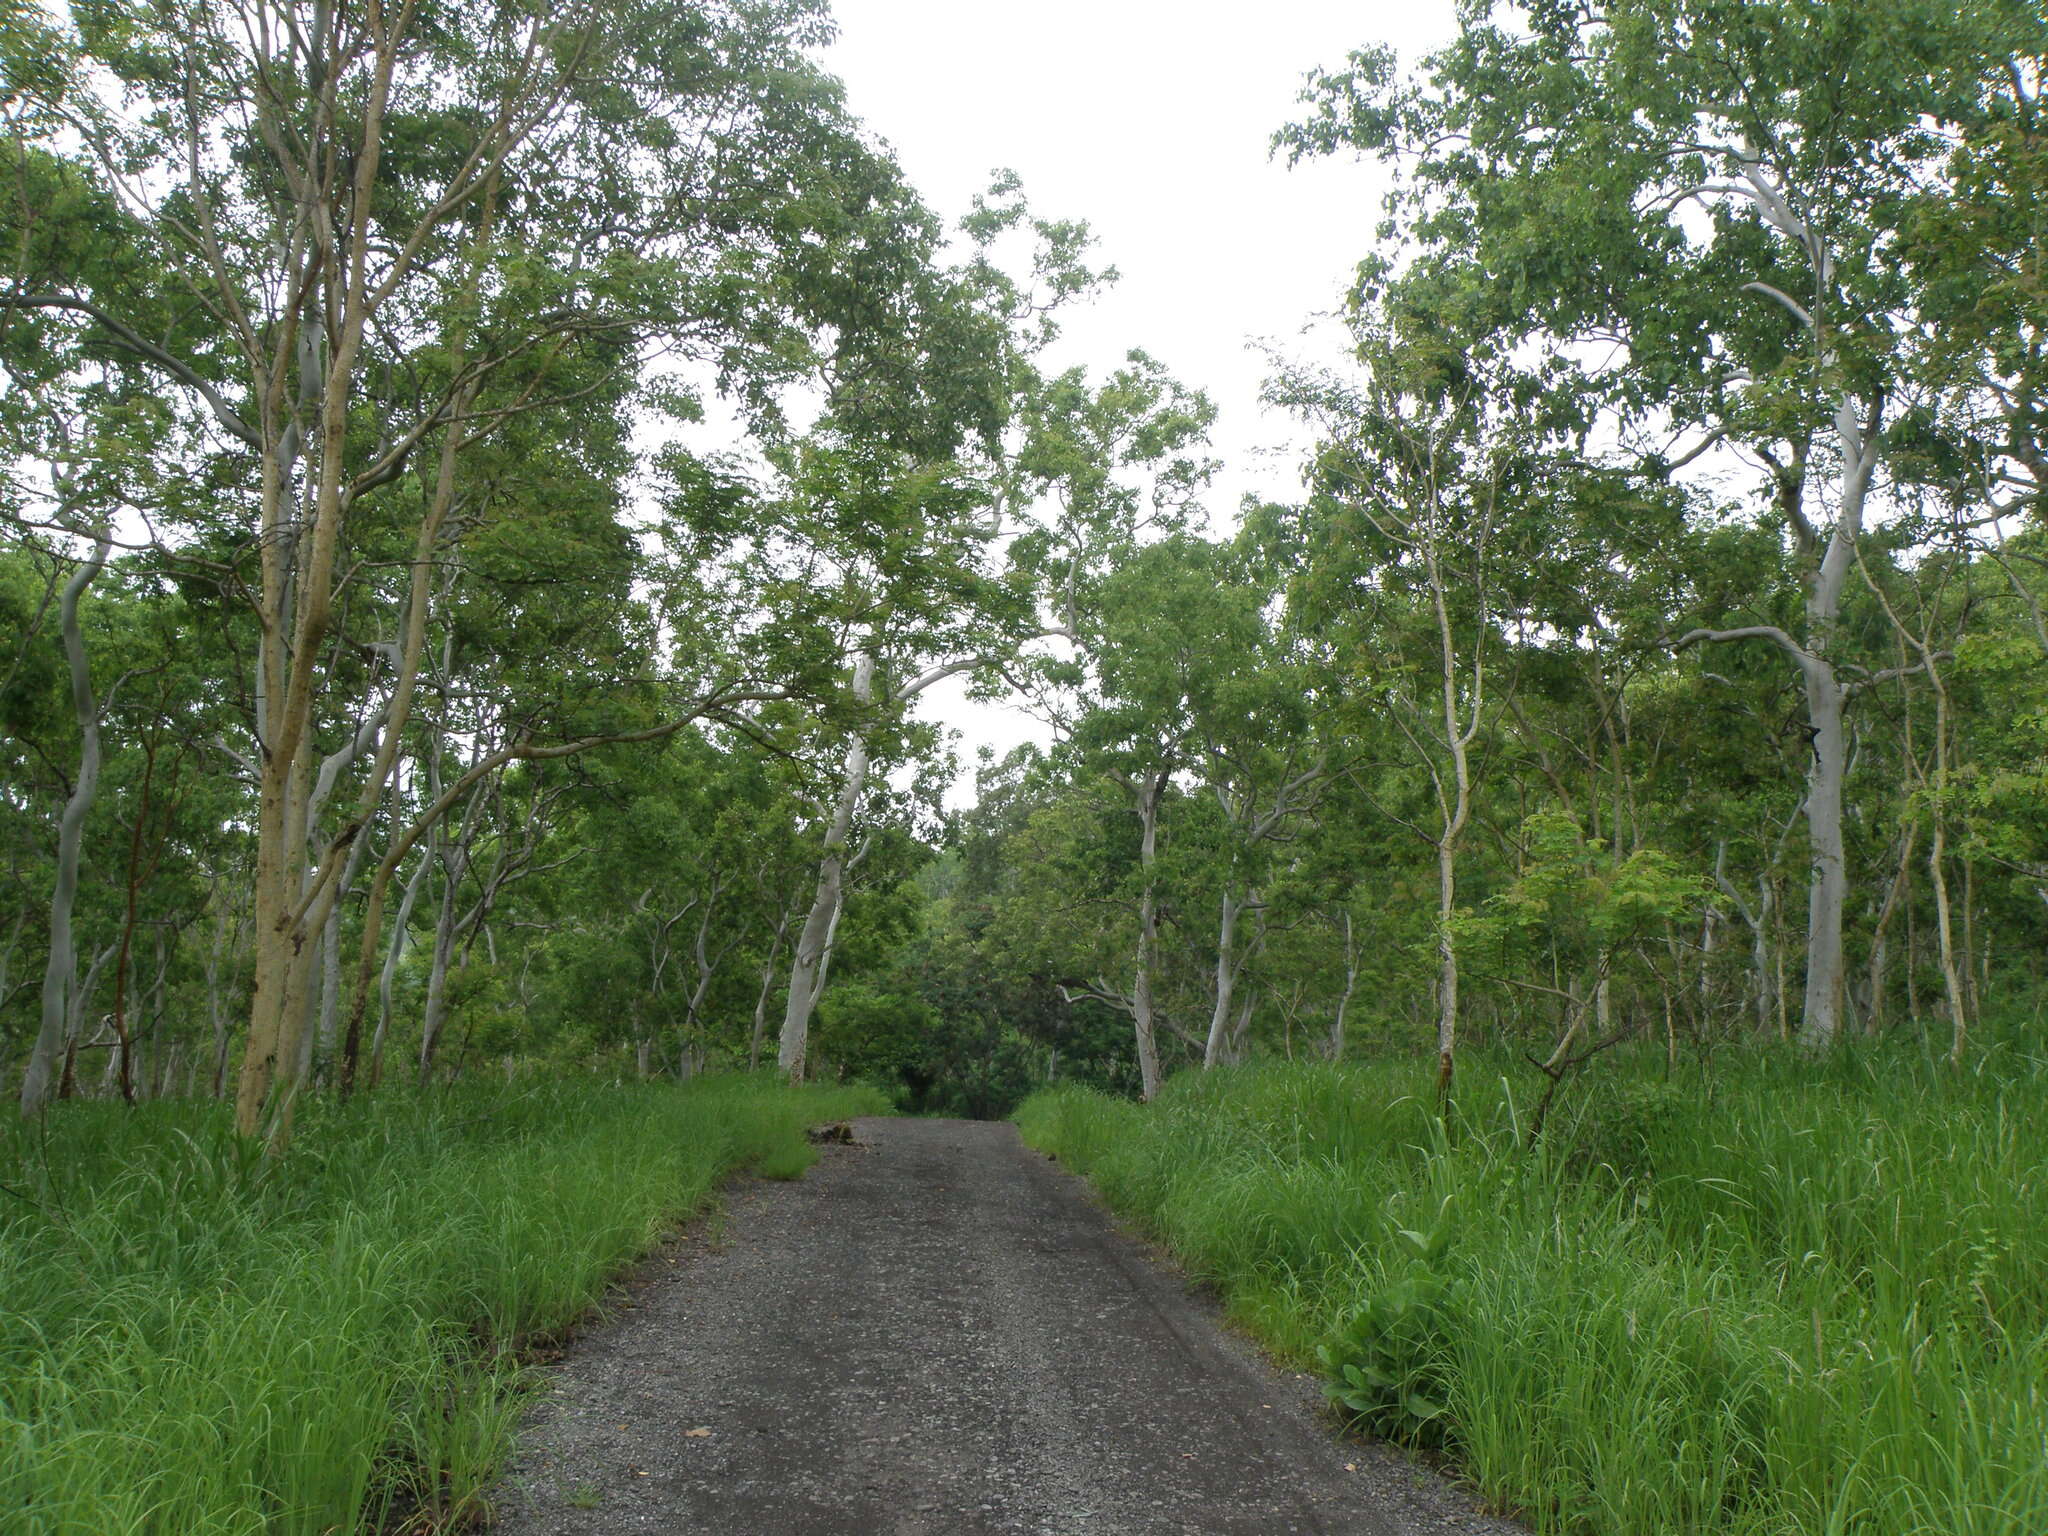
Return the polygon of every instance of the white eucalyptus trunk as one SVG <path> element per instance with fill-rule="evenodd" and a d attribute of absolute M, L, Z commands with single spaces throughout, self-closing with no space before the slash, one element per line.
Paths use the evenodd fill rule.
<path fill-rule="evenodd" d="M 777 972 L 777 960 L 794 914 L 784 913 L 775 927 L 768 951 L 760 970 L 760 978 L 749 1044 L 748 1066 L 750 1071 L 757 1069 L 765 1038 L 768 1006 Z"/>
<path fill-rule="evenodd" d="M 1157 1095 L 1160 1084 L 1152 978 L 1157 942 L 1157 910 L 1156 877 L 1158 810 L 1168 775 L 1162 769 L 1137 780 L 1137 809 L 1141 827 L 1140 864 L 1143 884 L 1132 1005 L 1136 1051 L 1140 1072 L 1141 1097 L 1148 1102 Z"/>
<path fill-rule="evenodd" d="M 79 1010 L 73 1006 L 85 989 L 79 986 L 72 920 L 80 874 L 84 822 L 96 796 L 102 761 L 99 722 L 100 705 L 93 692 L 78 610 L 84 593 L 103 568 L 111 551 L 111 535 L 101 534 L 92 553 L 67 582 L 60 597 L 59 628 L 69 669 L 72 702 L 81 737 L 79 771 L 60 819 L 56 868 L 50 912 L 50 942 L 43 980 L 39 1028 L 27 1065 L 19 1098 L 23 1115 L 39 1113 L 55 1089 L 63 1057 L 70 1042 L 69 1029 Z"/>
<path fill-rule="evenodd" d="M 440 907 L 436 919 L 434 944 L 423 1012 L 422 1035 L 417 1067 L 419 1081 L 424 1084 L 431 1080 L 436 1049 L 446 1018 L 447 981 L 456 939 L 460 874 L 459 867 L 446 869 Z"/>
<path fill-rule="evenodd" d="M 1345 981 L 1336 1006 L 1328 1039 L 1327 1054 L 1331 1062 L 1342 1061 L 1345 1052 L 1348 1010 L 1354 995 L 1359 971 L 1352 913 L 1347 909 L 1343 915 Z"/>
<path fill-rule="evenodd" d="M 1222 1059 L 1237 979 L 1237 927 L 1242 905 L 1235 890 L 1226 884 L 1220 906 L 1212 1017 L 1205 1043 L 1203 1066 L 1205 1070 L 1213 1069 Z"/>
<path fill-rule="evenodd" d="M 1807 812 L 1811 866 L 1809 893 L 1807 974 L 1800 1037 L 1809 1048 L 1826 1049 L 1840 1034 L 1845 973 L 1843 922 L 1848 886 L 1842 819 L 1847 757 L 1843 690 L 1831 665 L 1819 658 L 1806 668 L 1808 712 L 1813 739 L 1813 761 L 1809 774 Z"/>
<path fill-rule="evenodd" d="M 430 850 L 422 853 L 404 887 L 378 978 L 379 1014 L 371 1045 L 368 1080 L 373 1087 L 381 1081 L 383 1057 L 393 1013 L 393 998 L 396 973 L 410 938 L 409 926 L 412 913 L 434 861 Z"/>
<path fill-rule="evenodd" d="M 802 1081 L 806 1073 L 809 1025 L 823 988 L 831 945 L 844 896 L 847 844 L 865 788 L 869 767 L 869 746 L 863 727 L 855 727 L 843 761 L 839 793 L 834 802 L 822 848 L 814 896 L 794 946 L 784 1018 L 779 1042 L 778 1068 L 791 1081 Z M 875 657 L 865 652 L 854 663 L 852 690 L 855 702 L 864 709 L 874 702 Z"/>

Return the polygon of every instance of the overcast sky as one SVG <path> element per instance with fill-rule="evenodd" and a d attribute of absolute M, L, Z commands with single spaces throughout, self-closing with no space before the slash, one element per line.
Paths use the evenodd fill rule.
<path fill-rule="evenodd" d="M 1260 409 L 1264 341 L 1295 355 L 1328 356 L 1332 341 L 1302 335 L 1305 327 L 1335 307 L 1381 213 L 1377 169 L 1345 159 L 1290 168 L 1267 155 L 1271 133 L 1294 115 L 1303 74 L 1367 43 L 1391 43 L 1409 61 L 1451 35 L 1451 0 L 1356 4 L 1319 0 L 1265 0 L 1227 5 L 1145 0 L 833 0 L 841 35 L 824 62 L 846 82 L 851 108 L 894 148 L 928 203 L 955 219 L 998 166 L 1017 170 L 1036 213 L 1087 221 L 1122 280 L 1104 297 L 1068 318 L 1056 362 L 1108 372 L 1132 346 L 1149 351 L 1185 382 L 1205 389 L 1220 409 L 1214 452 L 1225 462 L 1211 505 L 1223 526 L 1244 493 L 1284 497 L 1295 491 L 1302 440 L 1288 421 Z M 935 703 L 935 713 L 965 731 L 964 761 L 982 741 L 1001 751 L 1038 733 L 1018 717 L 962 704 L 957 693 Z"/>

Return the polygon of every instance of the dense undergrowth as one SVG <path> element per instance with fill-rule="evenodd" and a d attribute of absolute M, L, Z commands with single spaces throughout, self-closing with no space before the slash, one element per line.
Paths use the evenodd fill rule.
<path fill-rule="evenodd" d="M 1724 1053 L 1704 1069 L 1609 1061 L 1573 1089 L 1530 1149 L 1528 1068 L 1468 1064 L 1450 1139 L 1430 1112 L 1430 1064 L 1276 1065 L 1177 1077 L 1150 1108 L 1071 1089 L 1038 1094 L 1016 1116 L 1028 1140 L 1093 1179 L 1115 1208 L 1163 1240 L 1286 1358 L 1329 1375 L 1365 1426 L 1445 1452 L 1491 1501 L 1549 1535 L 2042 1536 L 2048 1511 L 2048 1063 L 2022 1049 L 2002 1048 L 1961 1076 L 1904 1047 L 1852 1050 L 1822 1064 Z"/>
<path fill-rule="evenodd" d="M 723 1174 L 742 1165 L 790 1178 L 810 1161 L 805 1125 L 882 1107 L 869 1090 L 795 1090 L 743 1079 L 709 1079 L 687 1086 L 578 1083 L 380 1094 L 345 1106 L 307 1102 L 292 1153 L 274 1165 L 236 1141 L 221 1106 L 189 1102 L 63 1105 L 45 1123 L 0 1130 L 0 1136 L 0 1531 L 81 1535 L 245 1536 L 447 1526 L 474 1512 L 518 1414 L 521 1347 L 564 1327 L 600 1297 L 606 1278 L 708 1197 Z"/>

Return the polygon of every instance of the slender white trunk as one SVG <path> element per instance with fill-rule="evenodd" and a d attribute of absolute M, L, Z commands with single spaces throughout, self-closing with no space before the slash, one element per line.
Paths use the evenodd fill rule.
<path fill-rule="evenodd" d="M 1945 855 L 1946 839 L 1943 812 L 1937 807 L 1930 841 L 1929 862 L 1930 879 L 1935 899 L 1940 962 L 1951 1020 L 1951 1044 L 1949 1058 L 1953 1065 L 1961 1062 L 1966 1048 L 1969 1017 L 1955 955 Z"/>
<path fill-rule="evenodd" d="M 371 1046 L 369 1080 L 373 1087 L 381 1080 L 382 1062 L 393 1012 L 393 997 L 396 973 L 410 938 L 409 925 L 412 913 L 434 860 L 431 850 L 422 853 L 404 887 L 378 980 L 379 1015 Z"/>
<path fill-rule="evenodd" d="M 458 861 L 445 869 L 444 887 L 435 927 L 435 941 L 426 993 L 418 1067 L 419 1080 L 423 1085 L 431 1079 L 436 1048 L 445 1021 L 447 980 L 456 936 L 457 905 L 461 875 Z"/>
<path fill-rule="evenodd" d="M 760 980 L 750 1036 L 748 1065 L 750 1071 L 757 1069 L 765 1037 L 768 1005 L 777 971 L 777 959 L 794 914 L 785 912 L 779 919 L 773 933 L 770 946 L 760 971 Z"/>
<path fill-rule="evenodd" d="M 831 943 L 844 895 L 846 848 L 864 791 L 869 765 L 869 749 L 864 722 L 854 728 L 842 766 L 840 789 L 832 810 L 822 848 L 814 897 L 794 946 L 784 1019 L 779 1042 L 778 1067 L 791 1081 L 801 1081 L 806 1072 L 809 1025 L 823 987 Z M 854 700 L 863 710 L 873 704 L 875 657 L 863 652 L 854 662 L 852 689 Z"/>
<path fill-rule="evenodd" d="M 1204 1050 L 1203 1070 L 1211 1070 L 1222 1059 L 1237 979 L 1237 927 L 1242 905 L 1235 891 L 1227 882 L 1221 899 L 1212 1016 Z"/>
<path fill-rule="evenodd" d="M 359 836 L 351 843 L 342 872 L 334 886 L 334 896 L 320 929 L 318 968 L 320 984 L 316 1011 L 309 995 L 308 1010 L 317 1023 L 306 1031 L 299 1054 L 298 1077 L 302 1084 L 308 1079 L 317 1063 L 331 1064 L 338 1046 L 342 995 L 342 907 L 355 882 L 368 849 L 368 837 Z"/>
<path fill-rule="evenodd" d="M 1257 998 L 1257 987 L 1248 989 L 1239 1002 L 1236 1015 L 1229 1028 L 1226 1044 L 1227 1059 L 1232 1062 L 1242 1061 L 1246 1054 L 1249 1029 Z"/>
<path fill-rule="evenodd" d="M 231 1038 L 231 1020 L 224 989 L 224 977 L 230 967 L 239 936 L 240 921 L 232 900 L 217 892 L 216 899 L 220 904 L 214 940 L 205 963 L 205 979 L 207 1003 L 212 1032 L 212 1072 L 210 1090 L 212 1098 L 219 1099 L 225 1093 Z"/>
<path fill-rule="evenodd" d="M 1352 914 L 1347 907 L 1343 915 L 1345 982 L 1336 1006 L 1328 1043 L 1328 1057 L 1333 1062 L 1343 1060 L 1346 1044 L 1346 1027 L 1348 1008 L 1354 994 L 1358 975 L 1357 954 Z"/>
<path fill-rule="evenodd" d="M 1453 1078 L 1459 1001 L 1459 977 L 1458 960 L 1451 924 L 1456 898 L 1455 847 L 1447 838 L 1438 845 L 1439 902 L 1438 915 L 1438 974 L 1437 997 L 1438 1090 L 1440 1098 L 1447 1095 Z"/>
<path fill-rule="evenodd" d="M 1157 925 L 1156 873 L 1158 810 L 1168 776 L 1163 768 L 1136 781 L 1137 809 L 1141 826 L 1140 856 L 1142 887 L 1136 962 L 1132 999 L 1136 1052 L 1140 1070 L 1141 1098 L 1150 1102 L 1160 1088 L 1160 1070 L 1157 1048 L 1152 981 Z"/>
<path fill-rule="evenodd" d="M 1454 790 L 1437 848 L 1439 896 L 1437 920 L 1438 958 L 1437 1016 L 1438 1075 L 1437 1090 L 1440 1103 L 1447 1113 L 1454 1069 L 1459 1009 L 1459 964 L 1453 922 L 1456 909 L 1456 863 L 1463 831 L 1469 818 L 1471 796 L 1468 758 L 1469 732 L 1458 729 L 1453 696 L 1451 653 L 1445 650 L 1445 726 L 1453 766 Z"/>
<path fill-rule="evenodd" d="M 1885 1021 L 1890 925 L 1910 887 L 1911 865 L 1916 848 L 1919 829 L 1917 818 L 1908 818 L 1901 838 L 1900 857 L 1875 922 L 1866 978 L 1866 1029 L 1872 1033 L 1879 1032 Z"/>
<path fill-rule="evenodd" d="M 1439 775 L 1436 789 L 1443 822 L 1437 844 L 1439 897 L 1437 920 L 1438 960 L 1437 1011 L 1438 1070 L 1436 1084 L 1439 1111 L 1449 1124 L 1459 1012 L 1459 965 L 1453 923 L 1456 907 L 1456 861 L 1472 804 L 1469 747 L 1477 735 L 1481 707 L 1482 651 L 1474 650 L 1472 694 L 1461 717 L 1458 690 L 1459 671 L 1454 630 L 1450 619 L 1446 575 L 1441 565 L 1434 531 L 1422 547 L 1438 632 L 1440 666 L 1441 728 L 1452 771 L 1448 797 Z M 1478 635 L 1474 647 L 1484 646 L 1485 614 L 1482 600 Z"/>
<path fill-rule="evenodd" d="M 1954 946 L 1946 857 L 1946 831 L 1950 757 L 1948 691 L 1932 646 L 1923 642 L 1919 647 L 1934 692 L 1936 704 L 1934 793 L 1932 797 L 1929 861 L 1930 881 L 1935 898 L 1939 955 L 1951 1021 L 1950 1065 L 1961 1065 L 1968 1041 L 1970 1013 Z"/>
<path fill-rule="evenodd" d="M 1847 757 L 1843 691 L 1830 664 L 1818 662 L 1807 667 L 1807 702 L 1814 747 L 1807 802 L 1811 872 L 1809 895 L 1807 972 L 1800 1038 L 1811 1049 L 1825 1049 L 1840 1033 L 1845 965 L 1842 928 L 1848 888 L 1842 820 Z"/>
<path fill-rule="evenodd" d="M 92 555 L 69 579 L 60 598 L 60 632 L 69 667 L 72 702 L 81 737 L 79 771 L 60 819 L 57 860 L 50 915 L 50 943 L 43 981 L 39 1029 L 27 1064 L 19 1101 L 24 1116 L 40 1112 L 55 1088 L 60 1064 L 69 1042 L 68 1027 L 77 1010 L 71 1006 L 80 993 L 72 919 L 80 873 L 84 824 L 97 792 L 102 756 L 99 729 L 99 701 L 94 697 L 78 613 L 83 594 L 103 568 L 111 550 L 111 537 L 103 533 L 96 541 Z"/>

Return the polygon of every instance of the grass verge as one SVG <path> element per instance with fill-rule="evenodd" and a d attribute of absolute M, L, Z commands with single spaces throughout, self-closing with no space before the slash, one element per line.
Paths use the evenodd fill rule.
<path fill-rule="evenodd" d="M 1527 1144 L 1527 1073 L 1468 1068 L 1452 1138 L 1429 1113 L 1429 1064 L 1271 1065 L 1177 1078 L 1151 1107 L 1066 1088 L 1036 1095 L 1016 1115 L 1027 1140 L 1092 1179 L 1112 1205 L 1221 1290 L 1234 1314 L 1296 1364 L 1323 1369 L 1366 1428 L 1446 1453 L 1490 1500 L 1550 1536 L 2042 1536 L 2048 1516 L 2048 1063 L 2010 1048 L 1961 1077 L 1904 1049 L 1873 1047 L 1817 1064 L 1723 1054 L 1710 1069 L 1670 1075 L 1649 1059 L 1622 1063 L 1578 1089 L 1534 1149 Z"/>
<path fill-rule="evenodd" d="M 725 1173 L 758 1164 L 789 1178 L 809 1162 L 806 1125 L 885 1109 L 870 1090 L 799 1089 L 732 1077 L 683 1086 L 567 1083 L 304 1103 L 292 1154 L 272 1165 L 237 1141 L 221 1107 L 195 1102 L 63 1105 L 45 1122 L 0 1130 L 0 1531 L 27 1536 L 291 1536 L 379 1528 L 399 1512 L 412 1530 L 450 1527 L 474 1515 L 517 1421 L 521 1345 L 564 1328 L 599 1299 L 608 1277 L 708 1199 Z"/>

